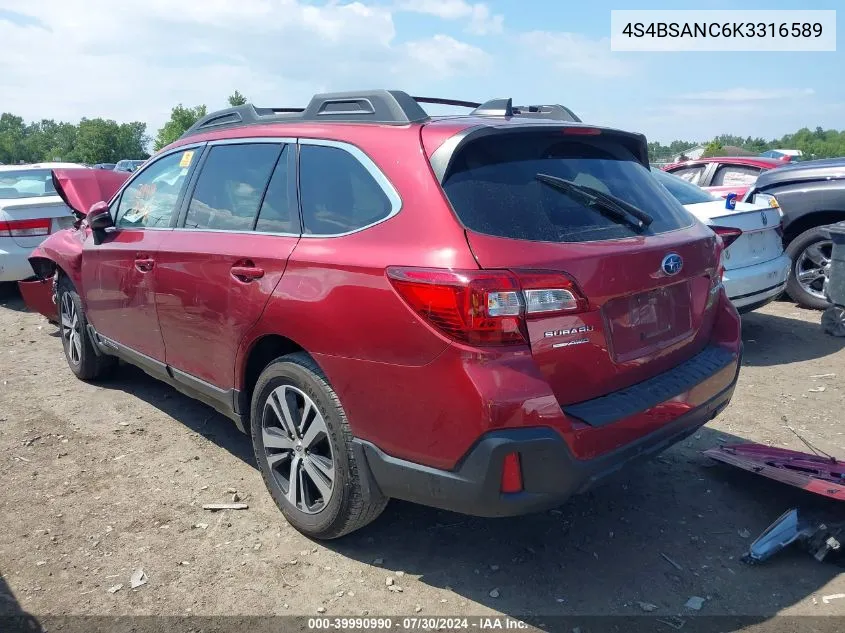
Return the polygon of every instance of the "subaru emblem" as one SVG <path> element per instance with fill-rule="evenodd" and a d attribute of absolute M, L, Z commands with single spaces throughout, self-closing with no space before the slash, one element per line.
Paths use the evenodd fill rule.
<path fill-rule="evenodd" d="M 768 219 L 766 214 L 764 210 L 761 214 L 762 222 L 764 226 L 768 225 Z"/>
<path fill-rule="evenodd" d="M 680 255 L 676 253 L 670 253 L 663 258 L 661 265 L 662 271 L 667 275 L 674 275 L 679 273 L 683 266 L 683 261 Z"/>

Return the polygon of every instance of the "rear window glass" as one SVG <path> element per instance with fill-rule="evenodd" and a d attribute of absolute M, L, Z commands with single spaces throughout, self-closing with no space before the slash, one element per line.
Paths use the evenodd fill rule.
<path fill-rule="evenodd" d="M 52 181 L 52 170 L 11 170 L 9 171 L 0 171 L 0 199 L 10 199 L 52 196 L 57 195 Z"/>
<path fill-rule="evenodd" d="M 655 168 L 652 172 L 658 182 L 664 186 L 674 198 L 684 205 L 711 202 L 720 199 L 680 177 L 665 172 Z"/>
<path fill-rule="evenodd" d="M 611 138 L 595 137 L 563 140 L 545 134 L 494 135 L 470 142 L 455 158 L 443 184 L 443 189 L 460 219 L 469 230 L 491 235 L 533 241 L 560 242 L 577 242 L 616 239 L 638 235 L 652 235 L 690 226 L 695 220 L 652 176 L 625 146 Z M 638 229 L 595 204 L 586 203 L 583 197 L 545 184 L 536 178 L 539 173 L 555 177 L 614 196 L 652 216 L 653 222 L 646 229 Z"/>

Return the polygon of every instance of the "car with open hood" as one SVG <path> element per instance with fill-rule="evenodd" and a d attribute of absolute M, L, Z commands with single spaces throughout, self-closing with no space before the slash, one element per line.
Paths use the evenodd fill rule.
<path fill-rule="evenodd" d="M 46 237 L 72 225 L 74 220 L 71 210 L 57 192 L 53 182 L 52 169 L 88 169 L 73 163 L 39 163 L 32 164 L 0 166 L 0 282 L 14 282 L 33 275 L 27 258 L 34 247 L 38 246 Z"/>

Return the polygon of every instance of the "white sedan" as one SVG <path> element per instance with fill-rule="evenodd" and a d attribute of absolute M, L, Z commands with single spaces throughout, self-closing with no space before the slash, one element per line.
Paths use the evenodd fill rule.
<path fill-rule="evenodd" d="M 24 165 L 0 165 L 0 282 L 18 281 L 32 276 L 33 272 L 28 260 L 30 254 L 48 235 L 73 224 L 74 218 L 71 211 L 55 191 L 52 179 L 52 168 L 81 168 L 81 165 L 69 163 L 43 163 Z"/>
<path fill-rule="evenodd" d="M 676 176 L 656 169 L 651 171 L 659 182 L 689 211 L 721 237 L 726 247 L 723 256 L 724 273 L 723 282 L 728 296 L 740 313 L 752 311 L 774 300 L 784 292 L 791 265 L 790 257 L 783 250 L 781 213 L 773 197 L 767 207 L 748 203 L 736 202 L 735 208 L 728 208 L 726 200 L 715 196 Z"/>

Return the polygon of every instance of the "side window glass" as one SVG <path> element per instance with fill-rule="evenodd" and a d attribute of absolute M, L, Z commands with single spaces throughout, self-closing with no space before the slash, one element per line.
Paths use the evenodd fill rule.
<path fill-rule="evenodd" d="M 172 215 L 185 183 L 192 162 L 197 156 L 193 149 L 171 154 L 153 163 L 136 177 L 122 193 L 116 214 L 115 224 L 119 228 L 131 228 L 166 227 L 170 225 Z"/>
<path fill-rule="evenodd" d="M 351 153 L 341 148 L 303 144 L 300 150 L 300 189 L 304 234 L 329 235 L 347 233 L 367 226 L 387 217 L 392 212 L 392 203 L 382 187 L 364 165 Z"/>
<path fill-rule="evenodd" d="M 688 168 L 683 168 L 669 172 L 693 184 L 700 185 L 700 179 L 704 171 L 704 167 L 692 167 Z"/>
<path fill-rule="evenodd" d="M 237 231 L 248 231 L 252 229 L 267 184 L 281 150 L 279 145 L 272 143 L 251 143 L 253 144 L 221 145 L 212 147 L 199 175 L 192 197 L 184 224 L 185 228 L 194 228 Z"/>
<path fill-rule="evenodd" d="M 255 230 L 260 232 L 300 234 L 300 224 L 295 192 L 289 167 L 291 154 L 294 150 L 289 146 L 285 146 L 271 178 L 259 212 Z"/>
<path fill-rule="evenodd" d="M 715 174 L 713 180 L 713 186 L 750 186 L 755 182 L 761 170 L 752 167 L 735 165 L 721 166 Z"/>

